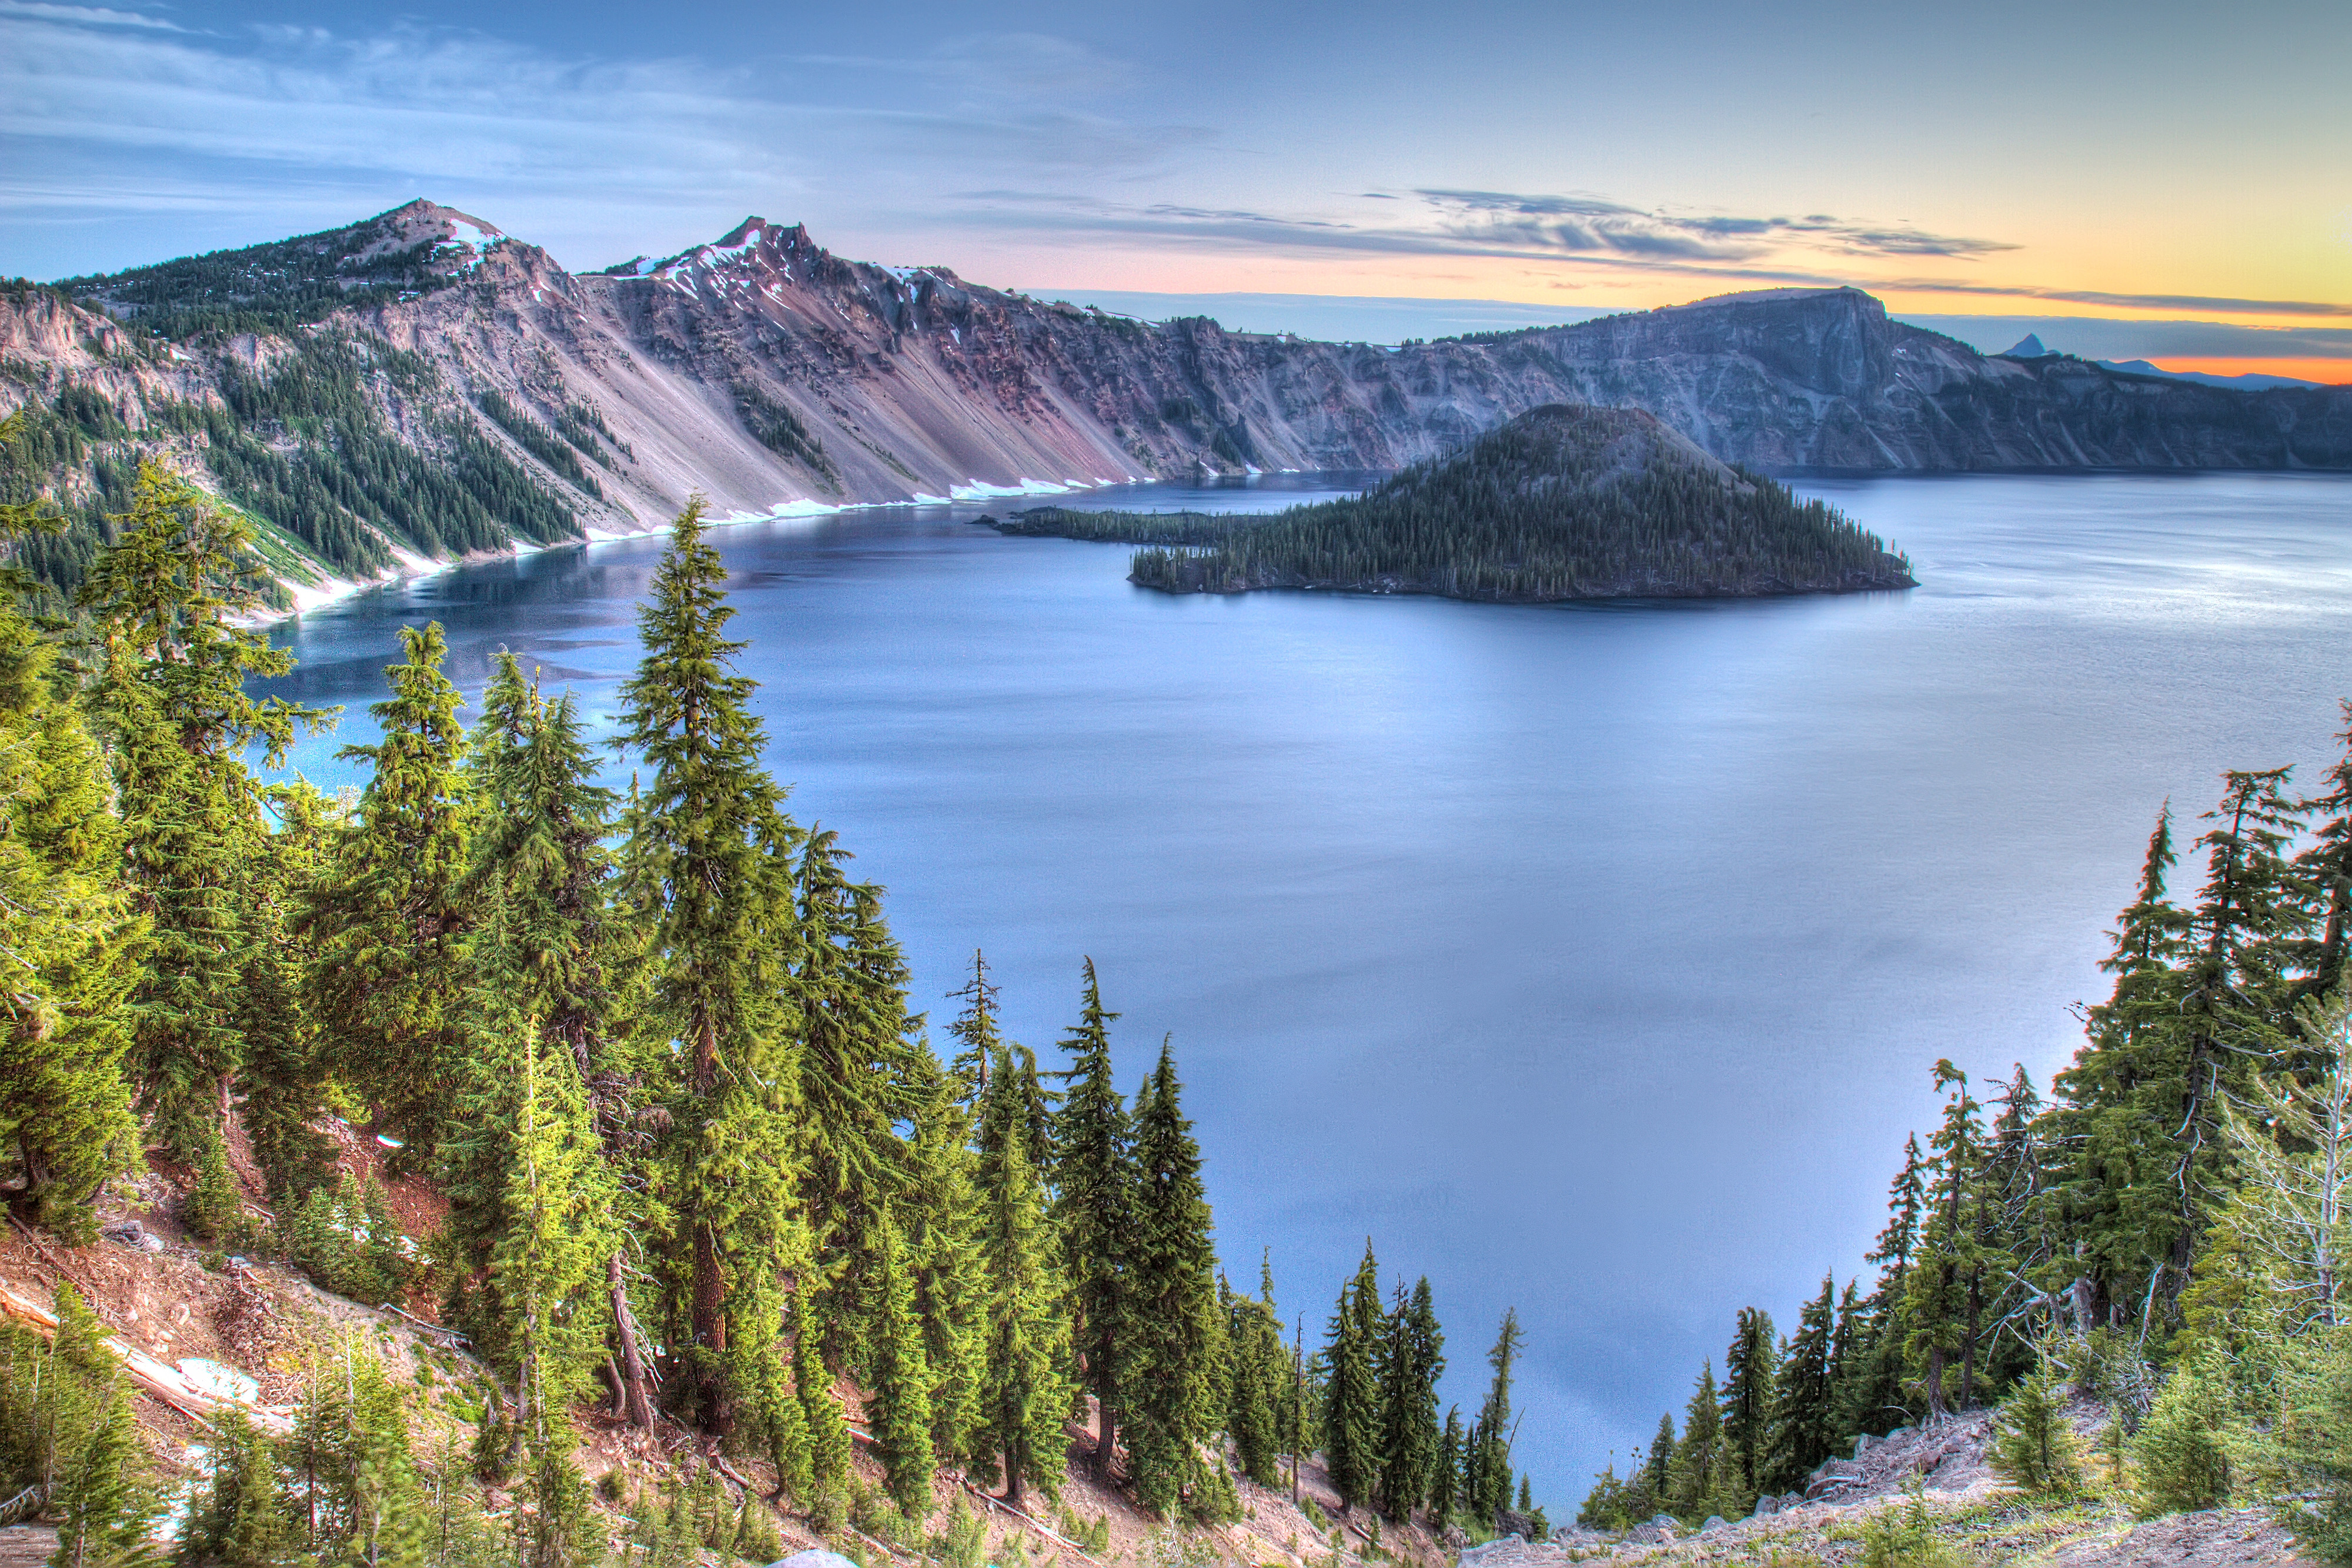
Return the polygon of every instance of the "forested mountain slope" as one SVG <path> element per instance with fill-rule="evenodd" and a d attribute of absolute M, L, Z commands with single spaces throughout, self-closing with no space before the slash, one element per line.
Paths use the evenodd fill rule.
<path fill-rule="evenodd" d="M 80 518 L 74 532 L 33 552 L 38 573 L 62 589 L 77 581 L 140 454 L 162 453 L 272 527 L 282 577 L 359 578 L 391 570 L 404 552 L 428 558 L 655 527 L 699 488 L 720 516 L 1250 469 L 1395 468 L 1443 455 L 1530 408 L 1564 402 L 1645 409 L 1717 457 L 1763 468 L 2352 467 L 2352 389 L 2241 392 L 2126 374 L 2071 359 L 1990 360 L 1949 339 L 1890 321 L 1878 301 L 1852 289 L 1736 296 L 1582 324 L 1388 349 L 1227 332 L 1204 319 L 1148 324 L 968 284 L 945 268 L 887 268 L 834 257 L 802 230 L 751 218 L 713 245 L 579 275 L 481 220 L 421 201 L 341 230 L 54 286 L 15 285 L 0 295 L 0 408 L 37 411 L 5 478 L 18 493 L 45 485 Z"/>

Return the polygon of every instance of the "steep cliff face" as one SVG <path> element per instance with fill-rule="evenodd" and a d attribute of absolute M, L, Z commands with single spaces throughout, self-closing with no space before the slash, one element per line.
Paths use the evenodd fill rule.
<path fill-rule="evenodd" d="M 1952 340 L 1889 320 L 1878 300 L 1851 288 L 1740 295 L 1567 327 L 1388 349 L 1227 332 L 1203 319 L 1149 324 L 971 285 L 944 268 L 887 268 L 833 256 L 802 230 L 751 218 L 716 243 L 579 276 L 480 219 L 420 201 L 344 230 L 0 297 L 0 409 L 95 395 L 125 429 L 85 418 L 87 439 L 161 453 L 224 484 L 283 460 L 277 485 L 236 492 L 299 542 L 340 539 L 337 570 L 376 570 L 404 549 L 491 549 L 494 537 L 630 532 L 656 527 L 698 490 L 721 517 L 1255 469 L 1395 468 L 1450 452 L 1530 408 L 1564 402 L 1646 410 L 1717 457 L 1767 469 L 1950 470 L 2046 467 L 2352 467 L 2352 389 L 2229 390 L 2126 373 L 2072 360 L 1987 358 Z M 392 494 L 354 504 L 335 458 L 379 436 L 469 485 L 465 529 L 425 538 Z M 255 394 L 295 364 L 345 387 L 333 431 Z M 103 484 L 95 465 L 57 476 L 68 495 Z M 240 468 L 218 456 L 231 436 L 248 444 Z"/>

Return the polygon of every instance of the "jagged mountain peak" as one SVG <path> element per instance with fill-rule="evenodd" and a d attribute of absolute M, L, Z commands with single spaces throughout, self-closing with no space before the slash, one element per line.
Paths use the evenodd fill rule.
<path fill-rule="evenodd" d="M 2039 359 L 2052 356 L 2053 350 L 2046 348 L 2036 333 L 2030 333 L 2003 353 L 2003 357 L 2014 359 Z"/>

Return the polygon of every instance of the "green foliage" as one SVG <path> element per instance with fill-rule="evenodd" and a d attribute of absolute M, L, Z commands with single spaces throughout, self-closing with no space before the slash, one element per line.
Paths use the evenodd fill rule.
<path fill-rule="evenodd" d="M 1860 1568 L 1963 1568 L 1966 1560 L 1937 1531 L 1922 1493 L 1916 1489 L 1903 1504 L 1880 1507 L 1864 1519 L 1859 1532 L 1863 1550 L 1859 1559 Z"/>
<path fill-rule="evenodd" d="M 77 297 L 98 297 L 158 334 L 178 337 L 207 332 L 279 331 L 320 319 L 336 310 L 387 301 L 448 286 L 457 275 L 446 262 L 436 267 L 432 242 L 394 249 L 396 210 L 344 227 L 247 247 L 213 252 L 112 274 L 64 279 L 58 287 Z"/>
<path fill-rule="evenodd" d="M 2301 1546 L 2330 1563 L 2352 1563 L 2352 1333 L 2340 1327 L 2307 1338 L 2295 1347 L 2284 1383 L 2280 1418 L 2263 1441 L 2249 1445 L 2258 1462 L 2269 1469 L 2274 1512 Z"/>
<path fill-rule="evenodd" d="M 756 683 L 730 672 L 742 644 L 725 638 L 724 569 L 704 536 L 699 498 L 680 514 L 639 616 L 644 659 L 624 691 L 619 736 L 652 772 L 626 814 L 623 864 L 624 899 L 645 933 L 654 977 L 648 1009 L 663 1038 L 679 1042 L 659 1087 L 669 1125 L 655 1153 L 656 1187 L 667 1228 L 666 1291 L 683 1373 L 674 1385 L 685 1413 L 720 1431 L 733 1425 L 739 1391 L 730 1386 L 724 1348 L 732 1341 L 774 1338 L 780 1324 L 756 1307 L 772 1300 L 766 1289 L 806 1246 L 793 1196 L 800 1176 L 800 1140 L 792 1113 L 799 1087 L 784 983 L 796 939 L 790 858 L 802 835 L 781 810 L 782 793 L 760 764 L 764 733 L 747 706 Z"/>
<path fill-rule="evenodd" d="M 214 1129 L 205 1136 L 196 1162 L 195 1182 L 183 1206 L 183 1218 L 189 1229 L 200 1239 L 229 1244 L 240 1244 L 244 1227 L 241 1192 L 228 1165 L 225 1138 Z"/>
<path fill-rule="evenodd" d="M 1054 1216 L 1063 1249 L 1064 1279 L 1068 1282 L 1072 1345 L 1082 1386 L 1098 1400 L 1100 1422 L 1095 1462 L 1098 1479 L 1108 1480 L 1118 1426 L 1121 1368 L 1130 1298 L 1127 1256 L 1135 1183 L 1131 1173 L 1130 1130 L 1127 1108 L 1114 1083 L 1108 1026 L 1118 1017 L 1104 1009 L 1091 957 L 1084 962 L 1081 1020 L 1060 1042 L 1072 1058 L 1072 1066 L 1055 1075 L 1068 1085 L 1053 1122 Z"/>
<path fill-rule="evenodd" d="M 93 708 L 112 758 L 127 880 L 152 925 L 152 940 L 129 1009 L 142 1109 L 180 1157 L 193 1164 L 218 1119 L 244 1051 L 236 1018 L 240 972 L 250 935 L 235 894 L 244 859 L 257 849 L 263 831 L 257 788 L 245 764 L 246 749 L 257 745 L 275 766 L 300 723 L 323 716 L 247 694 L 247 682 L 286 674 L 291 658 L 238 619 L 259 604 L 249 553 L 250 529 L 182 479 L 152 464 L 142 466 L 130 510 L 114 519 L 121 538 L 100 557 L 81 591 L 103 651 Z"/>
<path fill-rule="evenodd" d="M 108 1178 L 141 1168 L 141 1140 L 124 1067 L 132 1025 L 124 1005 L 137 975 L 147 926 L 121 879 L 121 825 L 111 808 L 105 764 L 64 683 L 54 649 L 14 602 L 0 601 L 0 945 L 16 956 L 18 978 L 0 989 L 0 1171 L 14 1178 L 11 1203 L 21 1218 L 53 1227 L 72 1243 L 93 1238 L 90 1202 Z"/>
<path fill-rule="evenodd" d="M 1771 1398 L 1769 1437 L 1756 1479 L 1759 1490 L 1775 1493 L 1801 1488 L 1809 1473 L 1829 1456 L 1840 1434 L 1836 1430 L 1835 1301 L 1833 1278 L 1825 1276 L 1820 1295 L 1803 1308 L 1798 1332 L 1780 1358 Z"/>
<path fill-rule="evenodd" d="M 320 1028 L 337 1042 L 334 1066 L 368 1100 L 377 1124 L 398 1134 L 404 1161 L 422 1160 L 451 1115 L 455 1088 L 465 1081 L 467 1009 L 472 976 L 464 940 L 472 913 L 460 894 L 470 824 L 467 786 L 459 770 L 461 695 L 442 671 L 447 643 L 438 622 L 400 631 L 402 661 L 386 668 L 393 695 L 370 708 L 383 733 L 378 744 L 345 746 L 338 757 L 373 768 L 354 817 L 339 835 L 331 864 L 315 887 L 297 927 L 312 949 L 305 993 Z"/>
<path fill-rule="evenodd" d="M 176 1560 L 190 1568 L 278 1568 L 295 1559 L 299 1542 L 276 1452 L 268 1438 L 254 1427 L 241 1411 L 230 1407 L 216 1416 L 207 1448 L 208 1478 L 205 1486 L 191 1498 Z"/>
<path fill-rule="evenodd" d="M 1716 463 L 1641 413 L 1555 405 L 1526 413 L 1453 455 L 1408 469 L 1355 498 L 1299 506 L 1268 517 L 1034 509 L 993 525 L 1004 532 L 1147 543 L 1132 559 L 1135 582 L 1172 591 L 1235 591 L 1250 588 L 1298 587 L 1433 593 L 1475 600 L 1539 601 L 1633 594 L 1653 597 L 1909 587 L 1909 562 L 1822 501 L 1800 502 L 1780 483 Z"/>
<path fill-rule="evenodd" d="M 2142 1518 L 2216 1507 L 2227 1501 L 2231 1492 L 2229 1390 L 2225 1370 L 2210 1351 L 2201 1349 L 2183 1360 L 2168 1381 L 2130 1446 L 2135 1473 L 2133 1508 Z"/>
<path fill-rule="evenodd" d="M 1288 1402 L 1291 1370 L 1272 1292 L 1270 1267 L 1257 1299 L 1225 1291 L 1228 1375 L 1223 1427 L 1233 1438 L 1242 1471 L 1259 1485 L 1273 1489 L 1284 1484 L 1278 1456 L 1286 1448 L 1281 1413 Z"/>
<path fill-rule="evenodd" d="M 321 1288 L 369 1306 L 401 1300 L 414 1270 L 409 1253 L 383 1200 L 381 1186 L 372 1176 L 364 1187 L 345 1171 L 331 1186 L 315 1187 L 294 1217 L 287 1237 L 289 1254 Z"/>
<path fill-rule="evenodd" d="M 558 439 L 554 434 L 519 409 L 494 388 L 484 389 L 476 399 L 483 413 L 532 455 L 592 498 L 604 500 L 603 491 L 582 466 L 573 447 Z"/>
<path fill-rule="evenodd" d="M 1507 1311 L 1487 1359 L 1492 1374 L 1488 1394 L 1481 1407 L 1468 1447 L 1465 1461 L 1465 1503 L 1467 1515 L 1482 1524 L 1490 1524 L 1509 1507 L 1512 1473 L 1510 1444 L 1512 1431 L 1511 1397 L 1515 1363 L 1524 1340 L 1514 1309 Z M 1713 1388 L 1711 1373 L 1706 1383 L 1711 1399 Z"/>
<path fill-rule="evenodd" d="M 1376 1368 L 1381 1401 L 1381 1446 L 1379 1494 L 1382 1509 L 1391 1519 L 1409 1520 L 1429 1497 L 1442 1440 L 1437 1414 L 1437 1382 L 1444 1370 L 1444 1342 L 1428 1280 L 1423 1277 L 1408 1299 L 1401 1284 L 1382 1331 Z"/>
<path fill-rule="evenodd" d="M 980 1102 L 978 1186 L 980 1197 L 978 1262 L 983 1284 L 980 1315 L 984 1340 L 977 1430 L 971 1445 L 974 1473 L 985 1479 L 1001 1457 L 1006 1499 L 1018 1507 L 1025 1482 L 1054 1494 L 1063 1474 L 1063 1423 L 1071 1403 L 1069 1322 L 1055 1232 L 1031 1155 L 1026 1113 L 1037 1098 L 1034 1061 L 974 1030 L 969 1035 L 991 1050 L 994 1062 Z"/>
<path fill-rule="evenodd" d="M 1133 1227 L 1127 1253 L 1131 1317 L 1121 1378 L 1129 1393 L 1127 1435 L 1135 1498 L 1145 1511 L 1166 1515 L 1181 1500 L 1197 1515 L 1227 1511 L 1213 1500 L 1219 1477 L 1202 1464 L 1202 1447 L 1220 1424 L 1226 1355 L 1223 1318 L 1217 1296 L 1212 1218 L 1202 1178 L 1200 1151 L 1180 1106 L 1181 1089 L 1171 1048 L 1164 1040 L 1158 1062 L 1135 1107 L 1130 1160 L 1137 1187 L 1132 1205 Z"/>
<path fill-rule="evenodd" d="M 792 408 L 773 398 L 755 383 L 740 380 L 730 385 L 739 416 L 747 431 L 764 446 L 800 464 L 826 486 L 838 491 L 841 482 L 840 473 L 819 440 L 812 435 Z"/>
<path fill-rule="evenodd" d="M 929 1511 L 933 1458 L 930 1436 L 929 1375 L 910 1270 L 898 1229 L 886 1213 L 879 1226 L 880 1263 L 872 1394 L 877 1451 L 884 1466 L 891 1498 L 903 1512 L 918 1520 Z"/>
<path fill-rule="evenodd" d="M 2046 1355 L 2042 1366 L 2021 1381 L 1999 1410 L 1987 1456 L 1988 1466 L 2000 1478 L 2029 1495 L 2063 1499 L 2077 1496 L 2085 1489 L 2080 1441 L 2066 1416 L 2066 1379 L 2063 1369 Z"/>
<path fill-rule="evenodd" d="M 1357 1275 L 1342 1291 L 1327 1330 L 1322 1419 L 1327 1471 L 1343 1509 L 1370 1500 L 1378 1483 L 1380 1469 L 1380 1405 L 1376 1359 L 1382 1320 L 1376 1261 L 1370 1240 Z"/>
<path fill-rule="evenodd" d="M 1769 1467 L 1769 1427 L 1777 1374 L 1775 1331 L 1769 1315 L 1756 1308 L 1741 1309 L 1727 1356 L 1723 1399 L 1725 1439 L 1745 1490 L 1753 1495 Z"/>

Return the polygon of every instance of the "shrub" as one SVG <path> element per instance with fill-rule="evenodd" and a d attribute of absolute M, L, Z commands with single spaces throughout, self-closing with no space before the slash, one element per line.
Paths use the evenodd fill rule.
<path fill-rule="evenodd" d="M 2226 1375 L 2210 1349 L 2200 1349 L 2183 1359 L 2157 1398 L 2130 1447 L 2137 1475 L 2134 1507 L 2141 1518 L 2212 1508 L 2227 1500 L 2231 1489 L 2226 1435 L 2229 1407 Z"/>
<path fill-rule="evenodd" d="M 2065 1413 L 2063 1373 L 2046 1356 L 2040 1369 L 2025 1377 L 1998 1412 L 1988 1460 L 1994 1472 L 2026 1494 L 2069 1499 L 2082 1494 L 2084 1481 L 2080 1442 Z"/>

